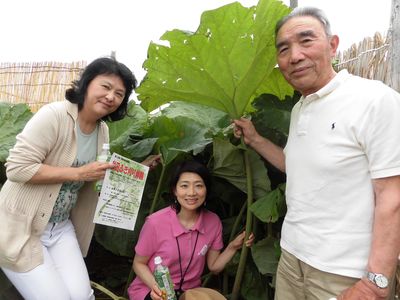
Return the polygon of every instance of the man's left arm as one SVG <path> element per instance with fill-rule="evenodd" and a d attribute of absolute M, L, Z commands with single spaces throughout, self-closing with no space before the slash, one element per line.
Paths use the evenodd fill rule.
<path fill-rule="evenodd" d="M 393 176 L 391 177 L 373 179 L 373 184 L 375 196 L 375 213 L 373 227 L 373 235 L 370 255 L 368 262 L 368 271 L 382 274 L 389 278 L 393 275 L 397 265 L 397 262 L 400 251 L 400 176 Z"/>
<path fill-rule="evenodd" d="M 391 281 L 394 275 L 400 251 L 400 235 L 399 231 L 400 225 L 400 176 L 392 176 L 392 177 L 373 179 L 373 185 L 375 196 L 375 204 L 372 242 L 370 254 L 368 262 L 367 271 L 383 275 Z M 388 288 L 380 288 L 366 278 L 363 278 L 336 298 L 340 300 L 377 299 L 375 300 L 386 299 L 390 292 Z"/>

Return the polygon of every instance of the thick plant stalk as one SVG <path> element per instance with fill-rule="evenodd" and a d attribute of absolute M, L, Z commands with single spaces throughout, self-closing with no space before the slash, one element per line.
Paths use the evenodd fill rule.
<path fill-rule="evenodd" d="M 247 202 L 243 204 L 241 209 L 239 213 L 235 219 L 235 221 L 233 225 L 231 233 L 230 232 L 229 242 L 233 240 L 235 236 L 239 233 L 238 231 L 238 227 L 240 224 L 240 220 L 241 220 L 245 210 L 247 206 Z"/>
<path fill-rule="evenodd" d="M 252 231 L 252 220 L 253 222 L 252 214 L 249 208 L 253 202 L 253 188 L 252 190 L 253 182 L 248 151 L 247 150 L 243 152 L 246 172 L 247 190 L 247 203 L 246 226 L 246 231 L 245 240 L 247 240 Z M 237 300 L 239 297 L 241 284 L 245 269 L 246 262 L 249 248 L 243 243 L 239 264 L 234 283 L 231 300 Z"/>
<path fill-rule="evenodd" d="M 149 214 L 152 214 L 154 211 L 156 207 L 156 205 L 158 201 L 161 189 L 162 183 L 164 181 L 165 171 L 166 168 L 164 164 L 160 164 L 162 165 L 162 168 L 159 180 L 157 186 L 155 194 L 153 199 L 152 202 L 149 212 Z"/>
<path fill-rule="evenodd" d="M 247 202 L 245 202 L 242 206 L 242 207 L 239 213 L 236 217 L 230 234 L 229 241 L 228 243 L 232 241 L 237 233 L 238 231 L 238 227 L 242 218 L 242 217 L 247 206 Z M 223 294 L 226 295 L 228 294 L 228 275 L 226 271 L 225 271 L 223 275 Z"/>

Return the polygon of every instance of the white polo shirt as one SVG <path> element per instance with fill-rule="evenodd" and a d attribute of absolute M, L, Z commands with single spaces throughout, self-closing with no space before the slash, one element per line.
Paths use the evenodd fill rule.
<path fill-rule="evenodd" d="M 367 80 L 350 74 L 344 69 L 336 75 L 327 85 L 317 92 L 306 97 L 302 97 L 292 110 L 289 137 L 285 148 L 287 181 L 286 190 L 287 211 L 282 230 L 281 247 L 306 263 L 322 271 L 353 277 L 362 277 L 366 269 L 371 243 L 374 208 L 374 193 L 371 179 L 400 175 L 400 94 L 378 81 Z"/>

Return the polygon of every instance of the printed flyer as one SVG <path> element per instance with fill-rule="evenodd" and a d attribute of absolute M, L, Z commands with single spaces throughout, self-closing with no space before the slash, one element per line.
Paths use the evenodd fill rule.
<path fill-rule="evenodd" d="M 114 164 L 116 168 L 107 170 L 99 198 L 94 218 L 94 223 L 131 230 L 133 231 L 141 202 L 149 167 L 136 162 L 115 153 L 111 156 L 110 162 Z"/>

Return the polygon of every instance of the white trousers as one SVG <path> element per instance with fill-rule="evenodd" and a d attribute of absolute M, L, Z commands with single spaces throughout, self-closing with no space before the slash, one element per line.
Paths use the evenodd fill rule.
<path fill-rule="evenodd" d="M 22 273 L 12 271 L 2 267 L 3 271 L 19 292 L 26 300 L 90 300 L 95 299 L 93 290 L 91 288 L 88 273 L 76 237 L 74 227 L 69 219 L 60 223 L 49 223 L 46 228 L 41 238 L 44 258 L 44 263 L 30 271 Z"/>

